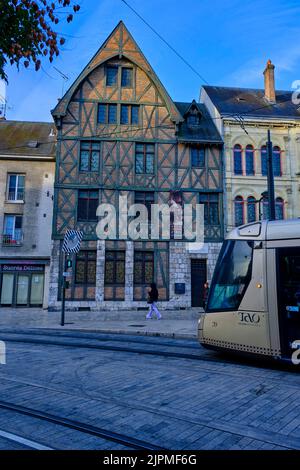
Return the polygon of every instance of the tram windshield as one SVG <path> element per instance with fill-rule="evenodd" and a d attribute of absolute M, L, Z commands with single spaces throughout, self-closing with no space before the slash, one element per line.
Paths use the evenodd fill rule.
<path fill-rule="evenodd" d="M 236 310 L 238 309 L 246 289 L 251 279 L 253 245 L 253 241 L 235 240 L 226 240 L 223 244 L 214 273 L 209 294 L 207 307 L 206 311 L 213 311 Z"/>

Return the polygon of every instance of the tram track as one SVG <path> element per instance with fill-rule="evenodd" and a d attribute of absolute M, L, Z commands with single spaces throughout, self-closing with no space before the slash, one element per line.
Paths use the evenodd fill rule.
<path fill-rule="evenodd" d="M 292 440 L 285 436 L 281 436 L 277 433 L 271 433 L 266 434 L 263 430 L 251 429 L 251 427 L 236 423 L 236 424 L 226 422 L 226 420 L 220 419 L 216 420 L 209 416 L 203 416 L 195 418 L 191 413 L 187 412 L 183 414 L 176 411 L 172 409 L 160 409 L 158 410 L 151 406 L 138 403 L 134 402 L 136 401 L 121 400 L 117 397 L 99 394 L 97 391 L 97 396 L 90 392 L 84 389 L 84 377 L 90 376 L 90 372 L 86 373 L 86 368 L 83 369 L 84 374 L 79 377 L 77 373 L 81 368 L 76 372 L 77 379 L 81 378 L 77 382 L 79 387 L 80 393 L 82 400 L 93 400 L 99 402 L 113 403 L 113 405 L 117 405 L 124 409 L 125 408 L 127 409 L 138 410 L 142 412 L 149 413 L 153 416 L 153 415 L 160 416 L 167 420 L 172 419 L 179 423 L 187 423 L 192 426 L 195 425 L 201 426 L 208 430 L 207 432 L 215 431 L 227 433 L 227 435 L 245 436 L 249 436 L 253 439 L 257 440 L 264 443 L 268 443 L 271 445 L 275 445 L 281 448 L 292 449 L 299 449 L 300 445 L 299 440 Z M 233 375 L 231 367 L 224 369 L 223 364 L 224 361 L 219 359 L 213 361 L 221 366 L 216 368 L 215 373 L 223 373 L 227 375 Z M 37 387 L 42 388 L 50 390 L 49 386 L 44 387 L 47 384 L 39 384 L 39 385 L 31 383 L 31 384 L 23 382 L 18 379 L 13 382 L 23 383 L 30 387 Z M 34 408 L 29 408 L 30 413 L 40 413 L 48 415 L 48 413 L 44 413 L 44 411 L 40 411 Z M 7 410 L 7 405 L 20 407 L 20 403 L 16 405 L 16 404 L 4 401 L 2 401 L 2 405 L 6 405 Z M 272 385 L 276 386 L 275 382 L 281 381 L 280 377 L 272 377 L 270 384 L 273 382 Z M 80 426 L 82 421 L 86 421 L 86 419 L 81 417 L 82 416 L 77 416 L 78 421 L 75 421 L 75 426 L 78 422 Z M 5 377 L 5 374 L 1 375 L 4 380 L 12 381 L 12 377 Z M 188 362 L 185 364 L 182 363 L 181 367 L 191 368 Z M 65 419 L 60 416 L 51 415 L 55 419 Z M 68 345 L 76 349 L 77 344 L 72 342 L 73 343 Z M 66 394 L 66 391 L 56 389 L 56 392 Z M 138 353 L 141 354 L 145 354 L 145 351 L 139 348 Z M 3 398 L 4 400 L 9 399 L 10 401 L 11 396 L 5 396 L 4 394 Z M 109 344 L 107 344 L 105 350 L 112 350 Z M 175 362 L 172 361 L 172 367 L 178 367 Z M 96 428 L 102 430 L 101 426 L 105 423 L 99 422 L 100 428 Z M 68 392 L 67 394 L 74 397 L 78 396 Z M 182 357 L 182 354 L 176 353 L 176 357 Z M 249 396 L 250 404 L 253 399 L 253 396 Z M 23 342 L 19 337 L 17 343 L 21 343 Z M 161 352 L 155 351 L 157 355 L 161 356 Z M 60 340 L 58 346 L 64 346 Z M 62 410 L 60 409 L 56 412 L 60 415 Z M 83 347 L 88 348 L 89 345 L 80 345 Z M 179 346 L 172 343 L 173 348 Z M 48 345 L 47 340 L 42 343 Z M 65 408 L 61 414 L 65 415 Z M 127 443 L 127 448 L 136 448 L 134 447 L 130 447 Z M 298 385 L 294 383 L 293 388 L 294 388 Z M 119 346 L 118 351 L 123 350 Z M 10 412 L 16 412 L 12 408 Z M 132 349 L 134 350 L 130 352 L 136 352 L 136 349 Z M 27 340 L 32 340 L 32 338 L 27 338 Z M 114 432 L 112 437 L 116 437 Z M 141 445 L 146 445 L 143 441 Z M 183 347 L 181 343 L 180 345 L 181 349 Z M 5 409 L 5 406 L 2 406 L 2 409 Z M 13 432 L 17 432 L 17 430 L 12 430 Z M 160 343 L 156 343 L 157 347 Z M 1 408 L 1 400 L 0 402 L 0 410 Z M 113 438 L 112 441 L 117 442 Z M 11 340 L 7 339 L 8 343 Z M 232 361 L 227 361 L 232 364 Z M 125 443 L 120 444 L 125 446 Z M 202 362 L 203 366 L 204 368 L 204 362 Z M 37 408 L 40 408 L 39 404 Z M 30 417 L 30 414 L 26 415 Z M 126 434 L 126 429 L 124 429 L 124 430 Z M 111 337 L 109 340 L 112 341 Z M 52 391 L 55 392 L 54 388 Z M 31 402 L 29 405 L 32 406 Z M 47 338 L 48 342 L 50 340 Z M 100 344 L 99 346 L 104 346 Z M 154 345 L 152 343 L 151 347 Z M 101 347 L 100 349 L 105 349 Z M 114 347 L 113 351 L 116 349 Z M 234 375 L 236 375 L 237 370 Z M 27 407 L 26 411 L 29 409 Z M 99 416 L 100 419 L 101 412 Z M 148 445 L 148 442 L 145 443 Z M 146 447 L 148 450 L 150 449 Z M 38 339 L 42 338 L 35 338 Z M 120 435 L 116 436 L 119 437 Z M 171 361 L 170 364 L 171 367 Z M 202 364 L 201 367 L 202 370 Z M 151 436 L 150 439 L 151 442 Z M 142 447 L 144 449 L 146 448 Z"/>
<path fill-rule="evenodd" d="M 123 335 L 125 336 L 110 334 L 101 336 L 95 333 L 81 334 L 61 332 L 57 335 L 53 332 L 28 332 L 4 331 L 0 336 L 1 340 L 9 342 L 40 345 L 76 348 L 138 354 L 161 357 L 184 359 L 217 364 L 248 365 L 260 369 L 288 370 L 292 372 L 299 372 L 288 364 L 278 363 L 267 358 L 263 359 L 255 360 L 255 358 L 244 356 L 240 357 L 236 355 L 228 353 L 212 351 L 204 348 L 198 344 L 182 344 L 182 340 L 176 340 L 179 344 L 169 343 L 173 339 L 169 339 L 158 342 L 149 339 L 149 337 L 144 337 L 147 341 L 131 336 Z M 149 346 L 159 347 L 160 349 L 149 348 Z M 124 346 L 123 343 L 129 344 L 132 346 Z M 144 347 L 134 346 L 135 344 L 141 345 Z M 121 343 L 121 346 L 115 344 Z"/>
<path fill-rule="evenodd" d="M 29 407 L 1 400 L 0 401 L 0 409 L 15 413 L 56 425 L 75 431 L 79 432 L 80 434 L 93 436 L 101 440 L 115 443 L 119 445 L 124 446 L 124 450 L 129 450 L 166 451 L 168 447 L 161 447 L 148 441 L 138 439 L 95 426 L 83 423 L 81 421 L 73 420 Z M 207 429 L 207 434 L 213 431 L 220 431 L 230 435 L 234 435 L 242 437 L 248 437 L 264 444 L 274 445 L 283 450 L 300 450 L 300 440 L 289 436 L 285 436 L 275 432 L 266 432 L 250 426 L 245 427 L 234 423 L 230 423 L 220 420 L 207 421 L 202 419 L 196 419 L 180 417 L 173 414 L 162 413 L 161 415 L 176 420 L 181 421 Z M 17 430 L 12 434 L 8 432 L 4 432 L 9 440 L 9 434 L 11 434 L 13 442 L 22 442 L 27 447 L 38 450 L 59 450 L 54 445 L 49 446 L 37 442 L 31 438 L 21 437 L 20 433 L 16 434 Z M 152 412 L 149 408 L 148 412 Z"/>
<path fill-rule="evenodd" d="M 216 360 L 209 357 L 211 354 L 205 351 L 204 355 L 199 355 L 200 350 L 200 346 L 195 346 L 190 349 L 195 349 L 195 353 L 191 353 L 170 351 L 170 348 L 176 349 L 186 349 L 185 346 L 172 344 L 159 344 L 166 350 L 150 349 L 147 346 L 159 346 L 155 343 L 132 340 L 123 341 L 115 338 L 106 339 L 98 338 L 86 338 L 82 336 L 61 336 L 54 339 L 49 335 L 42 333 L 25 333 L 5 332 L 1 334 L 1 340 L 11 342 L 40 345 L 73 347 L 87 349 L 94 349 L 119 352 L 141 354 L 164 357 L 198 360 L 213 360 L 213 362 L 219 362 Z M 115 344 L 99 344 L 102 342 L 108 342 L 115 343 L 124 342 L 134 344 L 143 344 L 143 348 L 138 347 L 119 346 Z M 79 339 L 81 341 L 75 341 Z"/>
<path fill-rule="evenodd" d="M 54 424 L 86 434 L 102 439 L 106 441 L 113 442 L 121 445 L 128 449 L 141 450 L 148 450 L 153 451 L 160 450 L 164 450 L 163 448 L 154 444 L 122 434 L 111 431 L 75 420 L 60 416 L 21 405 L 17 405 L 17 404 L 0 400 L 0 409 L 2 409 L 43 421 Z M 31 442 L 28 439 L 27 442 Z"/>

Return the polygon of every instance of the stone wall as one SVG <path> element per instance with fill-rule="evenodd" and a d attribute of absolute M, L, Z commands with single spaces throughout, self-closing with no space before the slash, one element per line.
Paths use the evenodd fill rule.
<path fill-rule="evenodd" d="M 187 243 L 173 241 L 169 245 L 169 291 L 170 293 L 168 301 L 159 302 L 159 308 L 164 309 L 191 308 L 191 259 L 207 259 L 207 278 L 210 283 L 219 252 L 222 244 L 220 243 L 205 243 L 203 247 L 198 252 L 194 250 L 190 250 Z M 97 241 L 97 248 L 96 296 L 94 301 L 66 301 L 66 308 L 72 310 L 76 310 L 80 308 L 89 308 L 92 310 L 124 310 L 140 308 L 144 308 L 148 306 L 145 301 L 138 302 L 133 300 L 134 243 L 131 241 L 126 241 L 126 266 L 125 289 L 125 301 L 104 301 L 104 294 L 105 241 Z M 59 259 L 60 241 L 53 241 L 52 256 L 50 271 L 49 294 L 49 310 L 56 310 L 61 308 L 61 302 L 57 300 L 60 286 L 59 273 Z M 175 283 L 184 283 L 186 287 L 185 294 L 175 294 L 174 289 Z"/>

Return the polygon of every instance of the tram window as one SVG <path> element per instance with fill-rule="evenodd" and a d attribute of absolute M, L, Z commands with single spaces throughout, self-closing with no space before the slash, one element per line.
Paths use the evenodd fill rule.
<path fill-rule="evenodd" d="M 215 270 L 209 295 L 207 311 L 236 310 L 239 306 L 251 278 L 252 263 L 253 241 L 227 240 L 223 245 Z"/>
<path fill-rule="evenodd" d="M 291 306 L 296 305 L 298 300 L 300 289 L 300 251 L 299 247 L 292 247 L 288 248 L 283 248 L 278 250 L 279 268 L 279 284 L 278 286 L 282 301 L 284 302 L 285 306 L 287 305 Z"/>

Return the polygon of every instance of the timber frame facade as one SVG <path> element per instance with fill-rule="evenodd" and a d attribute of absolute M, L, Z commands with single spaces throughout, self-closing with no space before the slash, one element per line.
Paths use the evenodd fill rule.
<path fill-rule="evenodd" d="M 174 103 L 124 24 L 120 22 L 52 112 L 57 129 L 57 152 L 54 199 L 53 240 L 49 302 L 51 309 L 59 308 L 62 267 L 61 244 L 67 228 L 83 230 L 84 236 L 79 255 L 73 257 L 73 273 L 67 295 L 67 308 L 115 309 L 145 306 L 149 282 L 157 282 L 162 308 L 191 307 L 191 258 L 202 259 L 206 267 L 203 271 L 204 280 L 210 279 L 223 236 L 222 191 L 222 140 L 204 105 L 196 103 Z M 96 234 L 95 204 L 112 203 L 117 209 L 119 195 L 127 195 L 129 204 L 140 198 L 158 203 L 168 203 L 171 191 L 179 191 L 183 202 L 195 204 L 204 201 L 206 218 L 204 248 L 188 250 L 185 241 L 160 241 L 98 240 Z"/>

